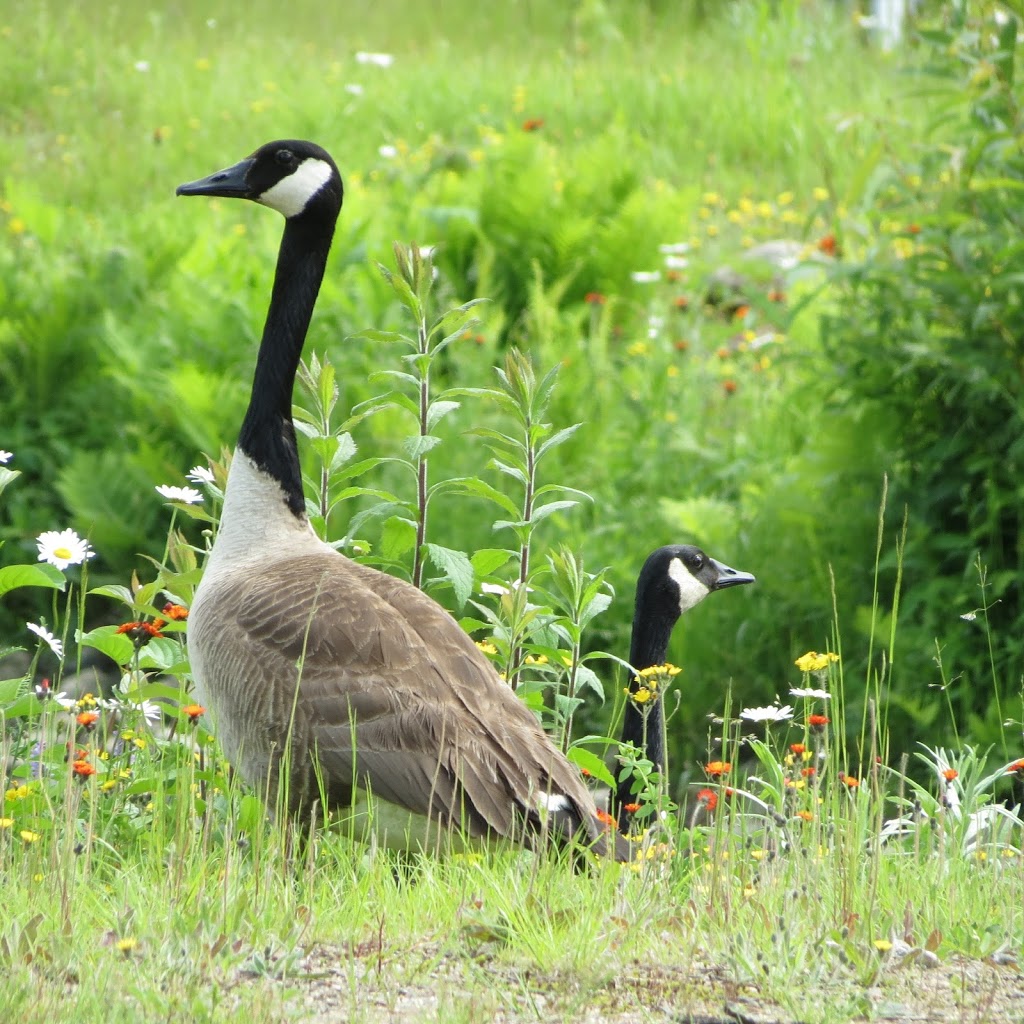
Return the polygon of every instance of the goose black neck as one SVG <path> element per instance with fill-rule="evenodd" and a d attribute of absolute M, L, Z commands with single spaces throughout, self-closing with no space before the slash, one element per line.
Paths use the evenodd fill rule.
<path fill-rule="evenodd" d="M 279 482 L 285 493 L 289 509 L 299 518 L 305 516 L 301 474 L 291 411 L 294 382 L 308 328 L 325 269 L 334 231 L 336 214 L 332 217 L 315 217 L 308 214 L 287 219 L 279 251 L 271 299 L 260 344 L 250 402 L 239 436 L 239 447 L 263 470 Z"/>
<path fill-rule="evenodd" d="M 649 606 L 642 591 L 638 594 L 633 626 L 629 662 L 636 671 L 665 663 L 672 630 L 679 616 L 675 608 L 667 609 L 663 606 Z M 663 728 L 663 694 L 659 694 L 658 699 L 648 705 L 646 712 L 631 699 L 626 702 L 621 742 L 632 744 L 639 749 L 644 757 L 652 762 L 656 771 L 662 771 L 664 763 Z M 626 804 L 633 802 L 636 796 L 632 791 L 633 777 L 628 776 L 617 784 L 614 813 L 618 820 L 620 829 L 625 832 L 629 825 L 629 813 L 624 810 Z M 639 688 L 637 682 L 631 678 L 630 685 L 631 692 Z"/>

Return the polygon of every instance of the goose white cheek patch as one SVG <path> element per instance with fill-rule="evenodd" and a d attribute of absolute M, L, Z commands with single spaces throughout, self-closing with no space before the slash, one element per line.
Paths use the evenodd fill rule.
<path fill-rule="evenodd" d="M 262 194 L 257 201 L 262 204 L 276 210 L 286 217 L 292 217 L 302 212 L 311 198 L 324 186 L 333 174 L 331 166 L 323 160 L 307 158 L 295 171 Z"/>
<path fill-rule="evenodd" d="M 709 592 L 708 588 L 688 570 L 679 558 L 673 558 L 669 565 L 668 574 L 676 583 L 679 590 L 680 600 L 680 612 L 683 614 L 700 602 Z"/>

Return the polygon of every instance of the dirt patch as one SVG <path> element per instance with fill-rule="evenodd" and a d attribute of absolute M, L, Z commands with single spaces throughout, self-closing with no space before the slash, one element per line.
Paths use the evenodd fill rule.
<path fill-rule="evenodd" d="M 1017 966 L 955 958 L 930 968 L 917 963 L 895 964 L 881 972 L 869 989 L 836 979 L 826 989 L 791 993 L 784 1008 L 753 986 L 736 983 L 718 966 L 695 964 L 679 967 L 630 963 L 612 978 L 514 967 L 487 956 L 460 958 L 427 947 L 397 952 L 372 948 L 348 950 L 320 946 L 313 950 L 289 976 L 289 1017 L 314 1024 L 446 1021 L 484 1022 L 573 1021 L 582 1024 L 780 1024 L 865 1020 L 933 1024 L 951 1022 L 979 1024 L 1024 1024 L 1024 977 Z"/>

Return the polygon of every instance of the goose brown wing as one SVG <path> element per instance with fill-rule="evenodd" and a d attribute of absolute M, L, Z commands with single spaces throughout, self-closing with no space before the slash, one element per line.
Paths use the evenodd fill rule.
<path fill-rule="evenodd" d="M 565 796 L 572 813 L 572 832 L 582 824 L 592 836 L 596 831 L 591 800 L 571 766 L 552 746 L 532 713 L 518 700 L 466 634 L 442 608 L 411 585 L 334 555 L 317 554 L 267 566 L 238 596 L 239 624 L 255 660 L 278 686 L 286 686 L 300 664 L 300 700 L 296 702 L 296 730 L 316 752 L 330 795 L 341 803 L 354 782 L 415 813 L 460 823 L 473 834 L 515 835 L 517 828 L 538 824 L 537 801 L 543 793 Z"/>

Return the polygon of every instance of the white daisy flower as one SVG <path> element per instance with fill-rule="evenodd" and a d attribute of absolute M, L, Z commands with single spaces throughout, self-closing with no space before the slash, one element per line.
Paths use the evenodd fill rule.
<path fill-rule="evenodd" d="M 213 485 L 216 480 L 212 471 L 206 467 L 197 465 L 190 470 L 186 475 L 186 479 L 194 483 L 202 485 Z"/>
<path fill-rule="evenodd" d="M 180 487 L 165 485 L 159 485 L 154 488 L 161 496 L 170 501 L 176 501 L 188 504 L 200 504 L 203 500 L 202 494 L 194 488 L 188 487 Z"/>
<path fill-rule="evenodd" d="M 355 56 L 357 63 L 377 66 L 383 68 L 389 68 L 394 62 L 394 56 L 390 54 L 373 52 L 359 51 Z"/>
<path fill-rule="evenodd" d="M 13 456 L 12 452 L 0 449 L 0 465 L 8 463 Z"/>
<path fill-rule="evenodd" d="M 364 88 L 361 84 L 355 83 L 349 83 L 344 86 L 344 90 L 348 93 L 354 96 L 362 96 L 364 93 Z"/>
<path fill-rule="evenodd" d="M 59 658 L 63 658 L 64 654 L 63 645 L 61 641 L 57 638 L 42 624 L 37 624 L 29 622 L 25 626 L 41 639 L 46 642 L 55 655 Z"/>
<path fill-rule="evenodd" d="M 661 276 L 661 271 L 635 271 L 630 274 L 632 280 L 636 283 L 646 284 L 660 282 Z"/>
<path fill-rule="evenodd" d="M 659 245 L 659 251 L 662 255 L 669 256 L 677 256 L 687 253 L 691 247 L 688 242 L 680 242 L 676 243 L 668 243 Z"/>
<path fill-rule="evenodd" d="M 682 270 L 688 268 L 689 264 L 689 260 L 683 256 L 668 254 L 665 258 L 665 265 L 668 270 Z"/>
<path fill-rule="evenodd" d="M 830 699 L 830 693 L 822 689 L 808 688 L 790 688 L 789 693 L 793 697 L 813 698 L 825 700 Z"/>
<path fill-rule="evenodd" d="M 93 557 L 95 553 L 91 549 L 88 542 L 79 537 L 74 530 L 66 529 L 62 531 L 47 531 L 37 536 L 38 560 L 47 562 L 62 571 L 70 565 L 79 564 Z"/>
<path fill-rule="evenodd" d="M 381 157 L 385 159 L 393 159 L 397 157 L 398 153 L 397 147 L 393 145 L 382 145 L 378 148 L 378 152 Z"/>
<path fill-rule="evenodd" d="M 150 69 L 150 62 L 147 60 L 137 60 L 134 65 L 135 70 L 141 73 L 147 73 Z"/>
<path fill-rule="evenodd" d="M 787 705 L 782 707 L 776 706 L 770 706 L 745 709 L 740 713 L 740 718 L 753 722 L 780 722 L 785 721 L 793 717 L 793 708 Z"/>

